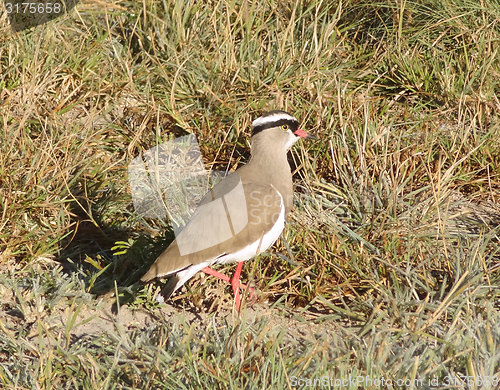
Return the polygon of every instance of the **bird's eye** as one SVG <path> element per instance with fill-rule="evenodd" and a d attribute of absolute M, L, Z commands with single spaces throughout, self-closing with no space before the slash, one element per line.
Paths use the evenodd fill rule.
<path fill-rule="evenodd" d="M 287 124 L 283 124 L 281 127 L 282 130 L 285 131 L 289 130 L 289 126 Z"/>

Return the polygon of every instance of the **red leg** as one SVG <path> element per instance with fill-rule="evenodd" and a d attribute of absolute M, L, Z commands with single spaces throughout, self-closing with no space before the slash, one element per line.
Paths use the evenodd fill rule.
<path fill-rule="evenodd" d="M 208 267 L 206 267 L 202 269 L 202 272 L 206 273 L 206 274 L 214 276 L 220 279 L 229 283 L 231 283 L 233 279 Z M 240 282 L 239 286 L 244 289 L 248 288 L 247 287 L 246 285 Z M 250 290 L 253 290 L 251 287 Z M 240 272 L 241 274 L 241 270 L 240 268 Z"/>
<path fill-rule="evenodd" d="M 237 265 L 235 272 L 232 278 L 231 277 L 231 282 L 233 289 L 234 296 L 236 309 L 238 312 L 240 309 L 241 302 L 240 291 L 240 286 L 244 288 L 247 286 L 243 287 L 244 286 L 240 284 L 240 277 L 243 265 L 243 262 L 239 262 Z"/>
<path fill-rule="evenodd" d="M 241 303 L 241 298 L 239 288 L 245 289 L 248 287 L 239 281 L 243 265 L 243 262 L 238 262 L 235 272 L 232 278 L 231 278 L 208 267 L 203 268 L 202 271 L 207 274 L 214 276 L 223 280 L 227 282 L 231 283 L 235 299 L 235 305 L 237 310 L 239 311 Z M 255 291 L 253 288 L 249 287 L 250 296 L 255 298 Z"/>
<path fill-rule="evenodd" d="M 206 273 L 206 274 L 214 276 L 219 278 L 227 282 L 230 282 L 231 280 L 229 277 L 212 269 L 208 267 L 206 267 L 202 269 L 202 272 Z"/>

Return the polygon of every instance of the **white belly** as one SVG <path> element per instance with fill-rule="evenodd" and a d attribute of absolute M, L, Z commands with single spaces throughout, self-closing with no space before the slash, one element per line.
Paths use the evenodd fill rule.
<path fill-rule="evenodd" d="M 284 228 L 285 218 L 285 209 L 282 196 L 279 193 L 281 202 L 281 211 L 278 218 L 270 231 L 257 241 L 236 252 L 220 257 L 215 263 L 222 264 L 226 264 L 228 263 L 245 261 L 255 257 L 266 250 L 274 244 L 279 237 Z"/>

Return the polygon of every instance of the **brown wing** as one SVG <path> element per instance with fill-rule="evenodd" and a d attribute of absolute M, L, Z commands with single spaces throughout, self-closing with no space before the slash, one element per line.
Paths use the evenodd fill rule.
<path fill-rule="evenodd" d="M 273 227 L 281 212 L 282 199 L 280 195 L 272 186 L 253 183 L 243 184 L 239 179 L 238 175 L 232 174 L 222 181 L 204 197 L 190 221 L 184 229 L 163 253 L 159 256 L 147 273 L 142 277 L 141 282 L 145 283 L 180 271 L 194 264 L 199 264 L 207 262 L 214 263 L 218 256 L 239 251 L 259 239 Z"/>

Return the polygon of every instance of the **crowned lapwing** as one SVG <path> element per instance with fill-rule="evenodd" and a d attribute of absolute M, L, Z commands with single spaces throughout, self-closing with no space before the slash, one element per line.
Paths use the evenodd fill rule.
<path fill-rule="evenodd" d="M 231 282 L 235 298 L 236 310 L 240 308 L 240 287 L 247 287 L 239 282 L 243 262 L 262 253 L 275 243 L 284 228 L 285 221 L 293 206 L 293 193 L 292 176 L 287 157 L 287 150 L 300 138 L 315 138 L 299 128 L 299 122 L 295 117 L 284 111 L 275 110 L 267 113 L 252 122 L 251 157 L 249 162 L 216 184 L 203 198 L 187 224 L 178 236 L 157 259 L 146 274 L 141 278 L 141 283 L 148 283 L 160 278 L 171 276 L 161 293 L 165 300 L 200 270 Z M 215 264 L 225 264 L 239 262 L 232 279 L 209 268 Z"/>

